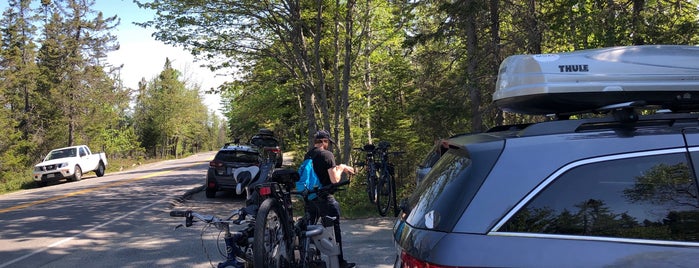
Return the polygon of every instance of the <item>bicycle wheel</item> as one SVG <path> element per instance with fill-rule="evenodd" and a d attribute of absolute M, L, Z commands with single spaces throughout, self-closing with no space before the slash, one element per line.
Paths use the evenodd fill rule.
<path fill-rule="evenodd" d="M 376 188 L 376 178 L 377 178 L 375 170 L 368 170 L 367 173 L 367 193 L 370 203 L 375 204 L 376 202 L 377 189 Z"/>
<path fill-rule="evenodd" d="M 396 183 L 395 176 L 394 178 L 391 174 L 390 178 L 391 190 L 391 197 L 393 206 L 394 216 L 395 217 L 397 217 L 400 211 L 397 201 L 397 192 Z"/>
<path fill-rule="evenodd" d="M 290 267 L 293 260 L 293 249 L 291 243 L 292 239 L 291 232 L 290 223 L 287 218 L 287 214 L 282 205 L 276 199 L 270 198 L 263 201 L 259 208 L 256 218 L 254 234 L 253 251 L 253 257 L 254 267 Z"/>
<path fill-rule="evenodd" d="M 392 201 L 391 195 L 392 189 L 391 191 L 390 175 L 388 172 L 382 171 L 381 177 L 378 180 L 376 187 L 376 203 L 378 211 L 381 216 L 386 216 L 387 213 L 391 205 Z"/>

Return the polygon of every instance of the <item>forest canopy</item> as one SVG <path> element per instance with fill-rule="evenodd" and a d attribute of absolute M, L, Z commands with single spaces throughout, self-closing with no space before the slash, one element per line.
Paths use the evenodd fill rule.
<path fill-rule="evenodd" d="M 0 24 L 2 43 L 0 50 L 0 127 L 9 131 L 0 138 L 0 174 L 25 171 L 46 149 L 73 143 L 86 143 L 119 157 L 176 155 L 199 150 L 212 150 L 226 139 L 247 138 L 261 127 L 274 130 L 288 151 L 305 149 L 315 129 L 327 129 L 339 144 L 335 148 L 340 162 L 351 163 L 351 148 L 381 140 L 390 141 L 395 148 L 408 152 L 399 170 L 409 172 L 437 139 L 465 132 L 477 132 L 504 123 L 518 123 L 532 119 L 525 116 L 504 113 L 492 105 L 490 100 L 500 62 L 509 55 L 561 52 L 600 47 L 653 44 L 696 44 L 699 37 L 697 0 L 555 0 L 551 1 L 483 0 L 384 1 L 362 0 L 211 0 L 207 1 L 173 0 L 133 1 L 142 8 L 155 11 L 156 17 L 137 24 L 151 31 L 157 40 L 187 49 L 212 70 L 231 69 L 230 80 L 215 90 L 223 99 L 226 124 L 208 113 L 201 105 L 198 87 L 183 82 L 177 71 L 166 61 L 160 75 L 134 89 L 121 87 L 117 66 L 110 66 L 103 60 L 105 53 L 118 48 L 111 31 L 119 17 L 106 17 L 91 8 L 93 1 L 83 0 L 41 1 L 40 9 L 31 9 L 29 0 L 11 0 Z M 220 138 L 222 123 L 229 137 Z"/>

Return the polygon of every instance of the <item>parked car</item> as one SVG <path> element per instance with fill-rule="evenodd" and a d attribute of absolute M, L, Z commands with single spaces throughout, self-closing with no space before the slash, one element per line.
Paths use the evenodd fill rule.
<path fill-rule="evenodd" d="M 449 147 L 409 198 L 401 202 L 402 213 L 396 221 L 393 232 L 397 250 L 395 267 L 699 267 L 699 192 L 696 172 L 699 168 L 699 86 L 699 47 L 681 46 L 637 46 L 612 48 L 547 55 L 525 55 L 509 58 L 501 66 L 494 100 L 501 109 L 530 114 L 556 114 L 556 120 L 495 127 L 487 132 L 459 136 L 446 140 Z M 593 110 L 597 116 L 586 115 Z"/>
<path fill-rule="evenodd" d="M 108 161 L 104 153 L 92 153 L 88 146 L 84 145 L 78 146 L 74 146 L 56 149 L 49 152 L 40 164 L 35 165 L 33 172 L 33 179 L 38 186 L 45 186 L 49 182 L 57 181 L 65 179 L 69 181 L 80 181 L 85 173 L 94 171 L 97 177 L 104 176 Z"/>
<path fill-rule="evenodd" d="M 212 161 L 210 161 L 206 177 L 205 192 L 207 198 L 215 198 L 216 192 L 226 190 L 236 191 L 238 187 L 238 182 L 234 176 L 236 169 L 241 168 L 245 168 L 253 166 L 259 167 L 262 162 L 260 151 L 256 147 L 248 145 L 232 144 L 226 144 L 219 150 Z M 242 194 L 238 190 L 236 194 Z M 252 175 L 256 177 L 259 173 L 258 169 L 258 174 Z"/>
<path fill-rule="evenodd" d="M 260 148 L 263 159 L 275 162 L 275 167 L 280 168 L 283 163 L 283 153 L 279 141 L 271 130 L 267 129 L 260 129 L 258 133 L 251 138 L 249 143 L 259 148 Z"/>

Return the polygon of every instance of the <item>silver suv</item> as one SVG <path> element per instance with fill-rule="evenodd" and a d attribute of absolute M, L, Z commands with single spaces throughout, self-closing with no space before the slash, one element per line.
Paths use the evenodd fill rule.
<path fill-rule="evenodd" d="M 394 239 L 397 246 L 396 267 L 699 267 L 699 192 L 696 172 L 699 168 L 699 115 L 693 111 L 699 111 L 699 50 L 693 47 L 673 46 L 644 46 L 605 49 L 578 53 L 535 56 L 523 66 L 504 62 L 501 71 L 511 76 L 499 78 L 497 99 L 503 108 L 524 112 L 549 113 L 561 109 L 566 111 L 556 117 L 560 120 L 497 127 L 484 133 L 459 136 L 446 140 L 448 148 L 410 197 L 401 204 L 402 212 L 394 227 Z M 582 114 L 592 110 L 607 116 L 577 119 Z M 653 84 L 660 93 L 634 91 Z M 559 74 L 571 65 L 586 72 Z M 623 89 L 609 100 L 604 90 Z M 619 66 L 608 66 L 603 74 L 596 73 L 598 64 Z M 580 106 L 564 105 L 576 101 Z M 632 68 L 633 63 L 646 68 Z M 520 80 L 510 78 L 521 74 Z"/>

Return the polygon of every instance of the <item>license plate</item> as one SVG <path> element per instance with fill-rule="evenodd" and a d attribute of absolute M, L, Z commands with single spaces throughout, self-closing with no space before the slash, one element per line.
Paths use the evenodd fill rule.
<path fill-rule="evenodd" d="M 46 177 L 48 178 L 52 178 L 56 175 L 52 174 L 47 174 Z"/>

